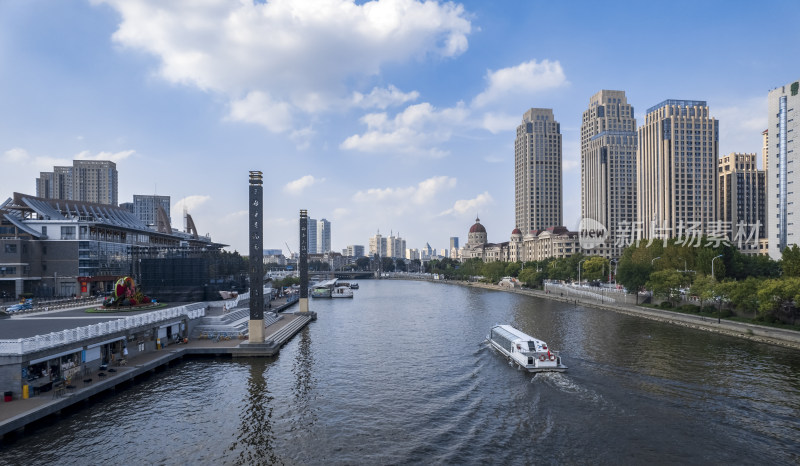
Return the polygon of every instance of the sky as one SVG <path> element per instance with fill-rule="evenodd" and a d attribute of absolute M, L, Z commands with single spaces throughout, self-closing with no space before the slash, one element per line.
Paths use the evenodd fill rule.
<path fill-rule="evenodd" d="M 334 252 L 354 244 L 366 245 L 375 233 L 402 235 L 409 248 L 447 248 L 453 235 L 464 245 L 469 228 L 479 216 L 491 242 L 508 241 L 514 222 L 514 138 L 525 110 L 551 107 L 562 131 L 564 224 L 575 230 L 580 220 L 580 121 L 592 95 L 602 89 L 624 90 L 640 126 L 646 109 L 666 99 L 705 100 L 720 123 L 720 154 L 761 151 L 761 132 L 767 127 L 767 91 L 800 79 L 800 12 L 796 0 L 779 1 L 563 2 L 528 0 L 443 2 L 407 0 L 346 1 L 342 0 L 173 0 L 0 0 L 0 198 L 19 192 L 33 195 L 38 174 L 77 159 L 113 160 L 118 165 L 120 202 L 130 202 L 134 194 L 171 195 L 173 227 L 182 228 L 185 208 L 201 233 L 246 255 L 249 170 L 264 172 L 264 248 L 298 252 L 298 211 L 307 209 L 311 218 L 330 220 Z"/>

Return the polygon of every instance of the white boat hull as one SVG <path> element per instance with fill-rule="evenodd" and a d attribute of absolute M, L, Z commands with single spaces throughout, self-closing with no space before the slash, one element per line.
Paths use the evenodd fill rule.
<path fill-rule="evenodd" d="M 508 326 L 503 325 L 495 327 L 487 338 L 490 344 L 507 358 L 513 364 L 530 372 L 564 372 L 568 367 L 563 365 L 558 352 L 551 352 L 545 343 Z M 508 339 L 494 335 L 494 329 L 502 326 L 505 331 L 512 331 L 515 338 Z"/>

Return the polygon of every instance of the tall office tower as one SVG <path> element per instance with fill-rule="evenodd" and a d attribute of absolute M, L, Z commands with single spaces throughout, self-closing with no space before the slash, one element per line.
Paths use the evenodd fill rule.
<path fill-rule="evenodd" d="M 324 218 L 317 221 L 317 227 L 316 231 L 317 237 L 317 253 L 327 253 L 331 251 L 331 223 Z"/>
<path fill-rule="evenodd" d="M 560 125 L 554 118 L 552 109 L 542 109 L 532 108 L 523 115 L 522 124 L 517 127 L 515 143 L 515 225 L 527 234 L 532 230 L 542 230 L 549 227 L 562 225 L 562 136 L 560 132 Z"/>
<path fill-rule="evenodd" d="M 317 239 L 318 223 L 316 219 L 308 218 L 307 221 L 307 229 L 308 247 L 307 254 L 318 254 L 318 241 Z"/>
<path fill-rule="evenodd" d="M 359 258 L 364 256 L 364 245 L 348 245 L 346 249 L 343 251 L 343 255 L 350 257 Z"/>
<path fill-rule="evenodd" d="M 769 130 L 767 129 L 762 132 L 762 162 L 761 169 L 766 172 L 768 170 L 769 162 L 769 153 L 768 149 L 769 143 Z"/>
<path fill-rule="evenodd" d="M 118 203 L 118 175 L 115 163 L 110 161 L 88 160 L 74 160 L 72 169 L 73 185 L 73 199 L 80 201 L 104 204 L 108 204 L 116 206 Z"/>
<path fill-rule="evenodd" d="M 169 222 L 171 225 L 170 210 L 170 196 L 148 195 L 133 195 L 133 213 L 148 226 L 156 225 L 158 221 L 158 207 L 163 208 Z"/>
<path fill-rule="evenodd" d="M 705 101 L 666 100 L 647 110 L 644 124 L 638 128 L 637 171 L 637 221 L 644 238 L 664 238 L 697 236 L 711 232 L 717 219 L 718 149 L 718 121 L 709 115 L 709 109 Z"/>
<path fill-rule="evenodd" d="M 450 249 L 458 249 L 459 247 L 459 238 L 457 237 L 450 237 Z"/>
<path fill-rule="evenodd" d="M 385 256 L 386 239 L 382 237 L 378 230 L 376 235 L 369 238 L 369 253 L 370 257 L 377 255 L 381 257 Z"/>
<path fill-rule="evenodd" d="M 625 242 L 630 236 L 631 229 L 636 219 L 636 153 L 637 145 L 636 124 L 633 107 L 628 103 L 624 91 L 602 90 L 591 97 L 588 109 L 583 113 L 581 129 L 581 206 L 583 219 L 592 219 L 600 223 L 608 233 L 605 243 L 596 247 L 595 252 L 608 258 L 617 258 L 621 255 Z M 627 238 L 617 238 L 623 234 Z"/>
<path fill-rule="evenodd" d="M 731 153 L 719 159 L 719 219 L 730 227 L 730 238 L 732 244 L 747 253 L 759 253 L 759 239 L 766 238 L 765 231 L 765 171 L 757 169 L 757 159 L 756 154 Z"/>
<path fill-rule="evenodd" d="M 42 198 L 50 199 L 53 198 L 53 194 L 54 172 L 40 172 L 40 177 L 36 179 L 36 196 Z"/>
<path fill-rule="evenodd" d="M 769 256 L 776 260 L 781 259 L 783 248 L 800 243 L 800 220 L 798 216 L 797 206 L 800 206 L 800 186 L 796 186 L 795 182 L 800 183 L 800 171 L 789 164 L 800 163 L 800 94 L 800 80 L 771 90 L 768 95 L 768 151 L 769 159 L 767 189 L 768 205 L 767 209 L 769 244 Z"/>
<path fill-rule="evenodd" d="M 73 167 L 67 166 L 56 166 L 54 169 L 52 198 L 56 199 L 73 200 Z"/>

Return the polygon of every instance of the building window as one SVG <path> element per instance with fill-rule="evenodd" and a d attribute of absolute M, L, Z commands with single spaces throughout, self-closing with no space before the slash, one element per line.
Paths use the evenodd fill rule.
<path fill-rule="evenodd" d="M 64 240 L 72 240 L 76 239 L 76 227 L 74 226 L 62 226 L 61 229 L 61 239 Z"/>
<path fill-rule="evenodd" d="M 5 244 L 4 247 L 5 253 L 16 253 L 17 251 L 17 245 L 15 244 Z"/>

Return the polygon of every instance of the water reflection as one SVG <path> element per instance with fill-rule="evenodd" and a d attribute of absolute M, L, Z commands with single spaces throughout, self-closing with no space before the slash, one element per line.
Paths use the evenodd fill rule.
<path fill-rule="evenodd" d="M 242 403 L 240 415 L 240 423 L 236 439 L 229 448 L 230 451 L 238 451 L 238 456 L 234 462 L 235 465 L 269 464 L 277 464 L 279 459 L 275 452 L 276 437 L 273 428 L 273 408 L 272 403 L 274 399 L 268 388 L 266 374 L 271 366 L 264 358 L 254 359 L 250 362 L 249 377 L 246 384 L 245 398 Z"/>

